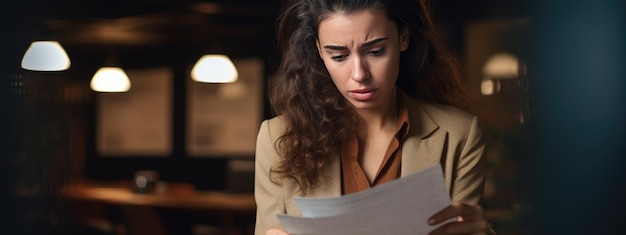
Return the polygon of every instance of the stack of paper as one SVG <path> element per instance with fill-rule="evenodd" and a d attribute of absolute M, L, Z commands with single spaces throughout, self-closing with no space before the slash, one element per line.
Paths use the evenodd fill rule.
<path fill-rule="evenodd" d="M 430 216 L 450 205 L 451 202 L 445 186 L 442 170 L 438 164 L 402 178 L 357 193 L 331 198 L 294 198 L 304 217 L 298 217 L 281 214 L 277 215 L 282 226 L 292 235 L 300 235 L 331 234 L 335 235 L 354 234 L 365 235 L 396 234 L 426 234 L 437 227 L 428 225 L 427 221 Z"/>

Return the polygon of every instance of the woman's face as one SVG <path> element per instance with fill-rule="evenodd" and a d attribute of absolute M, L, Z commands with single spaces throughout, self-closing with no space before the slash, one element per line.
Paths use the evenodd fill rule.
<path fill-rule="evenodd" d="M 395 98 L 396 91 L 395 84 L 399 71 L 399 64 L 400 52 L 406 50 L 408 46 L 408 33 L 399 34 L 395 23 L 388 19 L 384 10 L 360 10 L 347 15 L 339 13 L 332 14 L 320 22 L 318 30 L 318 40 L 317 44 L 320 55 L 334 83 L 341 94 L 353 105 L 358 109 L 385 110 Z"/>

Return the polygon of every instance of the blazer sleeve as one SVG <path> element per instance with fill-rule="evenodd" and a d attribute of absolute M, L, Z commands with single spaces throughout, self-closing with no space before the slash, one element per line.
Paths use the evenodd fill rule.
<path fill-rule="evenodd" d="M 481 203 L 483 195 L 486 170 L 485 158 L 483 157 L 485 148 L 485 136 L 476 116 L 474 116 L 471 122 L 466 139 L 462 145 L 459 157 L 456 163 L 456 173 L 454 177 L 453 188 L 451 189 L 452 201 L 463 202 L 473 204 L 477 204 Z"/>
<path fill-rule="evenodd" d="M 280 227 L 276 214 L 286 212 L 284 200 L 284 188 L 270 180 L 270 171 L 275 164 L 277 164 L 280 158 L 275 148 L 274 140 L 271 135 L 269 120 L 265 120 L 261 125 L 257 137 L 255 159 L 255 179 L 254 194 L 257 207 L 255 233 L 257 235 L 265 234 L 268 229 Z"/>

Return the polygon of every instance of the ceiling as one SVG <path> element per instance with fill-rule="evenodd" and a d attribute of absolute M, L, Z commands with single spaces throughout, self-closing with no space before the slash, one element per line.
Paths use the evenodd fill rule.
<path fill-rule="evenodd" d="M 272 44 L 275 20 L 278 15 L 280 0 L 270 1 L 239 0 L 90 0 L 21 0 L 15 14 L 17 40 L 27 42 L 37 39 L 50 39 L 60 41 L 72 58 L 100 58 L 113 51 L 120 57 L 161 57 L 152 60 L 162 60 L 170 57 L 179 58 L 175 54 L 187 53 L 196 56 L 200 53 L 218 49 L 222 52 L 242 56 L 266 54 Z M 156 50 L 160 51 L 152 56 L 145 54 Z"/>
<path fill-rule="evenodd" d="M 126 54 L 127 60 L 135 61 L 135 57 L 150 57 L 155 60 L 163 60 L 170 57 L 179 58 L 181 53 L 197 54 L 205 51 L 218 49 L 235 56 L 266 55 L 272 50 L 275 22 L 282 0 L 87 0 L 20 0 L 17 12 L 12 12 L 17 18 L 18 34 L 23 42 L 42 37 L 60 41 L 74 57 L 93 58 L 96 53 L 100 55 L 113 51 Z M 483 0 L 471 3 L 463 0 L 438 0 L 436 2 L 442 20 L 460 22 L 469 18 L 478 18 L 482 16 L 506 15 L 520 8 L 519 0 Z M 157 47 L 160 53 L 154 52 Z"/>
<path fill-rule="evenodd" d="M 217 38 L 242 37 L 251 37 L 267 31 L 267 27 L 273 23 L 278 10 L 271 4 L 260 5 L 253 1 L 214 1 L 184 0 L 93 0 L 89 1 L 75 0 L 56 0 L 63 3 L 53 6 L 54 11 L 47 14 L 45 22 L 46 26 L 55 37 L 64 42 L 74 44 L 110 44 L 138 46 L 154 44 L 211 41 Z"/>
<path fill-rule="evenodd" d="M 42 30 L 51 37 L 72 44 L 96 44 L 141 45 L 196 41 L 200 41 L 218 37 L 240 37 L 253 36 L 263 30 L 274 20 L 277 14 L 276 4 L 260 4 L 256 1 L 233 0 L 229 1 L 169 0 L 92 0 L 88 1 L 78 0 L 28 0 L 22 7 L 25 13 L 29 12 L 26 26 L 38 30 Z M 33 5 L 38 7 L 33 9 Z"/>
<path fill-rule="evenodd" d="M 88 0 L 21 0 L 21 16 L 28 20 L 27 26 L 45 30 L 53 37 L 71 44 L 96 44 L 141 45 L 210 40 L 217 37 L 250 37 L 268 32 L 278 15 L 281 0 Z M 520 1 L 512 0 L 495 1 L 491 0 L 472 1 L 456 0 L 439 0 L 435 2 L 441 16 L 447 19 L 455 18 L 460 19 L 472 17 L 509 14 L 516 9 L 520 9 Z"/>

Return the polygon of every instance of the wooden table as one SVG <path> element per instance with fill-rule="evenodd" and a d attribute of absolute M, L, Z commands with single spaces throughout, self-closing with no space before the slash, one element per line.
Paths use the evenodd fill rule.
<path fill-rule="evenodd" d="M 62 191 L 62 198 L 71 202 L 89 202 L 122 208 L 135 208 L 134 211 L 126 214 L 135 214 L 131 217 L 140 217 L 143 221 L 139 221 L 134 225 L 145 224 L 147 219 L 157 223 L 166 223 L 172 221 L 157 221 L 156 217 L 145 212 L 157 209 L 173 210 L 180 213 L 195 214 L 220 214 L 222 226 L 233 232 L 230 234 L 249 234 L 253 229 L 253 224 L 249 224 L 245 226 L 236 223 L 236 217 L 243 217 L 254 218 L 256 207 L 254 197 L 252 193 L 234 193 L 211 191 L 199 191 L 187 188 L 182 190 L 175 188 L 173 184 L 167 187 L 171 189 L 161 193 L 152 193 L 142 194 L 133 192 L 130 187 L 111 184 L 107 185 L 81 182 L 82 183 L 73 183 L 64 187 Z M 145 234 L 146 231 L 130 232 L 130 234 L 141 233 Z M 138 216 L 138 208 L 145 211 Z M 170 234 L 151 231 L 150 233 Z M 155 225 L 151 225 L 152 229 Z"/>

